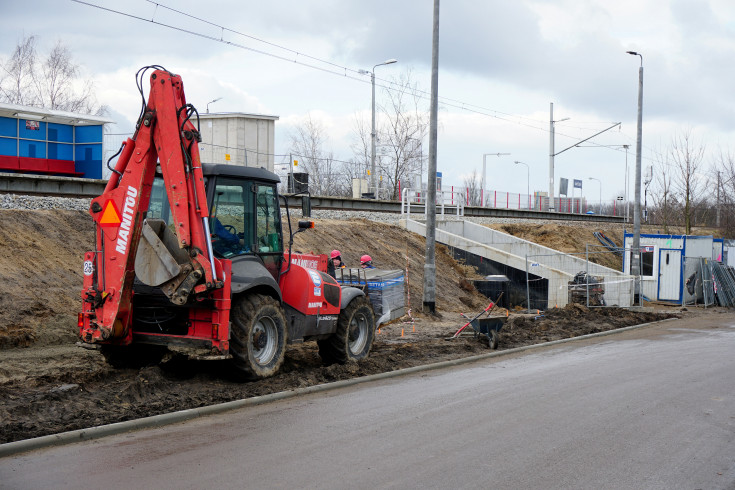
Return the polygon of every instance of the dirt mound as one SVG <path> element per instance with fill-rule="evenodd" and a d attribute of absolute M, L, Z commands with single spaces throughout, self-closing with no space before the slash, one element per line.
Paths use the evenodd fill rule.
<path fill-rule="evenodd" d="M 93 248 L 94 234 L 93 222 L 87 213 L 79 211 L 58 211 L 0 210 L 0 348 L 71 343 L 76 342 L 76 316 L 80 306 L 83 276 L 81 270 L 84 252 Z M 410 307 L 415 315 L 422 309 L 423 285 L 424 239 L 395 226 L 367 221 L 317 220 L 316 229 L 295 235 L 294 250 L 327 254 L 334 248 L 340 249 L 348 266 L 359 267 L 359 256 L 370 253 L 377 268 L 409 270 Z M 468 291 L 459 287 L 464 275 L 462 267 L 447 254 L 445 248 L 438 245 L 436 257 L 436 284 L 438 311 L 452 311 L 480 305 L 484 299 L 473 289 Z"/>
<path fill-rule="evenodd" d="M 349 266 L 357 266 L 360 256 L 368 252 L 378 268 L 407 270 L 412 315 L 381 327 L 368 360 L 344 365 L 323 365 L 314 342 L 289 346 L 283 368 L 274 378 L 245 384 L 231 379 L 226 362 L 190 360 L 175 352 L 169 353 L 162 364 L 138 369 L 112 369 L 99 352 L 76 347 L 76 314 L 80 306 L 82 281 L 81 267 L 83 254 L 93 246 L 93 223 L 85 212 L 0 210 L 0 421 L 0 443 L 282 391 L 488 352 L 487 344 L 468 334 L 447 341 L 466 321 L 459 313 L 477 314 L 489 303 L 471 287 L 472 270 L 453 260 L 443 246 L 436 247 L 436 298 L 438 315 L 421 315 L 425 239 L 397 227 L 368 221 L 317 220 L 315 229 L 296 235 L 294 249 L 306 252 L 327 253 L 336 247 Z M 572 306 L 538 315 L 511 313 L 501 334 L 500 349 L 504 349 L 645 322 L 662 316 L 635 314 L 622 310 L 594 309 Z M 545 231 L 546 236 L 569 235 L 568 229 Z"/>
<path fill-rule="evenodd" d="M 595 237 L 594 232 L 601 231 L 617 245 L 623 247 L 623 229 L 618 225 L 606 226 L 604 232 L 601 228 L 588 225 L 584 226 L 567 226 L 554 223 L 547 224 L 514 224 L 488 225 L 492 228 L 525 240 L 529 241 L 566 253 L 575 254 L 584 260 L 587 250 L 591 261 L 616 270 L 622 270 L 622 256 L 616 255 L 603 247 L 599 240 Z"/>

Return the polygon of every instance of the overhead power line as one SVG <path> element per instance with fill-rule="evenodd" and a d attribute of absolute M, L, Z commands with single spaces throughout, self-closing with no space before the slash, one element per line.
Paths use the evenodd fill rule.
<path fill-rule="evenodd" d="M 344 66 L 303 53 L 218 24 L 170 7 L 160 3 L 146 0 L 154 5 L 216 28 L 220 30 L 222 35 L 218 37 L 205 33 L 183 28 L 160 21 L 155 20 L 155 15 L 150 19 L 142 16 L 106 7 L 82 0 L 72 0 L 73 2 L 119 15 L 167 28 L 173 30 L 277 59 L 357 81 L 363 83 L 370 83 L 360 72 L 360 70 Z M 543 128 L 544 121 L 534 119 L 487 108 L 471 103 L 445 97 L 440 97 L 441 103 L 445 106 L 451 107 L 544 131 L 549 131 Z M 224 38 L 225 32 L 244 37 L 280 50 L 286 51 L 294 57 L 289 57 L 238 43 Z M 376 85 L 387 90 L 394 90 L 394 82 L 376 77 Z M 420 89 L 410 89 L 414 94 L 424 99 L 429 99 L 430 93 Z M 326 67 L 299 60 L 299 57 L 326 65 Z M 530 121 L 539 125 L 525 124 L 522 120 Z M 519 121 L 512 120 L 507 118 L 514 118 Z"/>
<path fill-rule="evenodd" d="M 222 25 L 152 0 L 145 0 L 155 6 L 154 14 L 149 18 L 103 6 L 85 0 L 71 0 L 76 3 L 126 17 L 160 26 L 187 34 L 252 52 L 352 80 L 362 83 L 372 83 L 361 74 L 361 70 L 348 67 L 304 53 Z M 443 106 L 457 109 L 547 133 L 549 132 L 548 122 L 487 108 L 468 102 L 440 96 L 439 100 Z M 221 30 L 219 37 L 166 23 L 155 19 L 158 7 Z M 249 46 L 233 41 L 225 39 L 225 33 L 243 37 L 275 49 L 283 51 L 289 55 L 278 54 Z M 376 86 L 388 90 L 396 90 L 396 82 L 376 77 Z M 412 93 L 422 99 L 430 100 L 430 93 L 421 89 L 411 88 Z M 556 136 L 571 138 L 576 137 L 557 131 Z M 311 62 L 301 61 L 300 57 Z M 614 150 L 622 151 L 618 148 L 609 148 Z"/>

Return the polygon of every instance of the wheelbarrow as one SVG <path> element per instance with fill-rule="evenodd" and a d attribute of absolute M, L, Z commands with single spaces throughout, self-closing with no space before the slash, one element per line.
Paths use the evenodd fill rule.
<path fill-rule="evenodd" d="M 474 337 L 485 336 L 488 340 L 488 346 L 492 349 L 497 349 L 501 329 L 508 318 L 504 316 L 496 316 L 494 317 L 478 318 L 471 321 L 470 324 L 474 331 Z"/>
<path fill-rule="evenodd" d="M 497 316 L 491 317 L 490 314 L 504 293 L 501 293 L 497 300 L 490 302 L 487 308 L 472 318 L 464 314 L 460 315 L 469 321 L 463 326 L 451 337 L 446 340 L 456 339 L 467 326 L 473 327 L 475 337 L 484 336 L 488 339 L 488 344 L 491 349 L 497 349 L 499 336 L 499 332 L 508 317 L 502 316 Z M 479 318 L 485 314 L 486 318 Z"/>

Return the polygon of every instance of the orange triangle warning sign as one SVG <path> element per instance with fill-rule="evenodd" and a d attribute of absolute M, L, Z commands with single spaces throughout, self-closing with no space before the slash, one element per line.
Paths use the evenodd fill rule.
<path fill-rule="evenodd" d="M 101 217 L 98 224 L 102 227 L 119 226 L 121 222 L 120 214 L 113 200 L 108 200 L 104 206 L 103 212 Z"/>

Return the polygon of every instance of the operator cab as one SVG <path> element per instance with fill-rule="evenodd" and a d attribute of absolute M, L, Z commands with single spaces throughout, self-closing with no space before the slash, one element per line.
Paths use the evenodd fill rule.
<path fill-rule="evenodd" d="M 275 279 L 280 269 L 283 255 L 282 230 L 280 208 L 278 200 L 277 187 L 280 180 L 277 175 L 262 168 L 245 167 L 222 164 L 203 164 L 202 167 L 210 212 L 209 225 L 213 251 L 217 257 L 234 260 L 241 256 L 258 255 Z M 157 174 L 153 184 L 147 217 L 161 219 L 170 225 L 170 210 L 162 177 Z"/>

